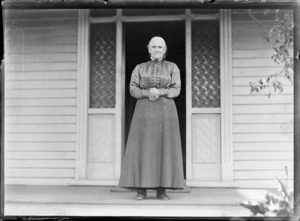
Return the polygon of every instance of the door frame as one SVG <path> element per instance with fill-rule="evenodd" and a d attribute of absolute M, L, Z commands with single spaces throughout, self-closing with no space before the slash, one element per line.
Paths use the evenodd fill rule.
<path fill-rule="evenodd" d="M 80 9 L 78 21 L 78 58 L 77 93 L 77 127 L 75 177 L 71 184 L 90 185 L 117 185 L 120 176 L 122 151 L 124 150 L 124 140 L 125 129 L 124 125 L 125 101 L 125 95 L 121 92 L 125 90 L 125 61 L 123 27 L 123 22 L 134 22 L 185 21 L 186 39 L 186 182 L 187 186 L 237 186 L 233 179 L 232 116 L 232 71 L 231 32 L 231 9 L 221 9 L 219 14 L 192 14 L 190 9 L 185 9 L 185 14 L 179 15 L 143 16 L 126 16 L 122 15 L 122 9 L 117 9 L 116 16 L 104 18 L 89 18 L 89 9 Z M 192 45 L 191 38 L 191 22 L 197 20 L 214 20 L 219 18 L 220 24 L 220 69 L 221 91 L 221 106 L 220 110 L 221 116 L 221 170 L 222 177 L 220 182 L 206 182 L 194 180 L 192 176 L 192 168 L 191 164 L 192 160 L 192 115 L 194 111 L 191 104 L 192 97 L 191 90 L 191 49 Z M 116 106 L 115 110 L 106 110 L 111 113 L 115 113 L 116 119 L 116 145 L 114 153 L 115 166 L 114 169 L 114 179 L 105 181 L 99 180 L 87 180 L 86 176 L 88 124 L 89 78 L 89 27 L 90 23 L 102 23 L 105 22 L 116 22 Z M 93 110 L 98 113 L 99 111 Z"/>
<path fill-rule="evenodd" d="M 238 184 L 233 180 L 233 142 L 232 135 L 233 137 L 232 102 L 232 32 L 231 9 L 221 9 L 219 16 L 220 40 L 220 80 L 221 108 L 205 108 L 205 113 L 216 113 L 221 115 L 221 137 L 220 141 L 221 147 L 221 181 L 201 181 L 193 179 L 193 167 L 192 163 L 193 159 L 192 146 L 193 137 L 192 136 L 192 120 L 194 115 L 204 113 L 200 108 L 192 108 L 192 90 L 191 85 L 187 82 L 191 82 L 192 72 L 192 51 L 191 53 L 192 45 L 192 21 L 199 19 L 193 15 L 190 10 L 187 10 L 186 15 L 186 73 L 187 78 L 186 93 L 186 111 L 187 115 L 186 138 L 187 154 L 186 152 L 187 160 L 186 158 L 187 176 L 186 182 L 187 186 L 196 187 L 237 187 Z"/>
<path fill-rule="evenodd" d="M 122 111 L 124 103 L 124 99 L 122 93 L 122 59 L 122 26 L 121 11 L 117 10 L 116 16 L 109 18 L 101 18 L 95 21 L 90 16 L 90 9 L 78 9 L 78 52 L 77 95 L 77 117 L 76 150 L 75 173 L 75 179 L 70 182 L 70 184 L 77 185 L 117 185 L 119 180 L 121 163 L 121 148 L 123 140 L 123 113 Z M 93 108 L 89 108 L 89 76 L 90 70 L 89 66 L 90 62 L 90 52 L 89 48 L 90 40 L 90 23 L 116 23 L 116 99 L 115 108 L 105 108 L 99 109 Z M 112 149 L 113 157 L 113 179 L 95 180 L 88 180 L 87 175 L 87 163 L 88 141 L 88 128 L 89 115 L 100 115 L 102 114 L 114 116 L 115 140 L 115 146 L 113 151 Z"/>

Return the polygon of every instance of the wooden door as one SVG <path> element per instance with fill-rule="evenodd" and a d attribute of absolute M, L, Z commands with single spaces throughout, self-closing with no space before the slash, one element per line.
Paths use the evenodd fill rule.
<path fill-rule="evenodd" d="M 221 101 L 220 94 L 220 57 L 219 34 L 219 20 L 211 20 L 209 21 L 193 21 L 187 22 L 187 42 L 187 47 L 192 48 L 187 52 L 191 56 L 186 65 L 190 64 L 190 70 L 187 70 L 190 74 L 187 79 L 187 87 L 189 91 L 187 94 L 187 178 L 187 184 L 191 186 L 197 186 L 206 181 L 221 181 L 221 110 L 220 105 Z"/>
<path fill-rule="evenodd" d="M 88 137 L 87 160 L 87 171 L 86 175 L 88 180 L 95 180 L 102 181 L 103 184 L 117 184 L 118 180 L 120 167 L 119 165 L 120 161 L 121 143 L 122 138 L 121 127 L 121 94 L 120 81 L 121 75 L 120 66 L 120 51 L 121 27 L 119 22 L 110 22 L 108 23 L 92 23 L 90 27 L 90 58 L 89 97 L 88 122 Z"/>

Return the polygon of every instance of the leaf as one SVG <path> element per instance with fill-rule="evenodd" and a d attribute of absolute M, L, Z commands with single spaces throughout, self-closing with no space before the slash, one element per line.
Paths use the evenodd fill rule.
<path fill-rule="evenodd" d="M 288 197 L 288 193 L 286 188 L 282 181 L 277 178 L 276 178 L 279 184 L 279 191 L 280 191 L 285 195 L 283 196 Z"/>
<path fill-rule="evenodd" d="M 277 213 L 275 212 L 279 211 L 280 207 L 278 202 L 272 203 L 274 202 L 270 201 L 269 205 L 265 206 L 269 209 L 268 210 Z"/>
<path fill-rule="evenodd" d="M 271 193 L 267 193 L 265 197 L 268 203 L 269 202 L 275 203 L 279 202 L 279 201 L 278 197 Z"/>
<path fill-rule="evenodd" d="M 248 201 L 249 202 L 243 202 L 240 204 L 241 206 L 246 208 L 250 210 L 253 214 L 253 215 L 260 214 L 264 214 L 265 212 L 265 211 L 264 207 L 260 204 L 256 202 L 252 202 Z"/>
<path fill-rule="evenodd" d="M 286 178 L 288 178 L 288 166 L 286 164 L 284 168 L 286 173 Z"/>
<path fill-rule="evenodd" d="M 289 190 L 288 193 L 288 198 L 290 202 L 293 202 L 294 200 L 294 194 L 292 190 Z"/>

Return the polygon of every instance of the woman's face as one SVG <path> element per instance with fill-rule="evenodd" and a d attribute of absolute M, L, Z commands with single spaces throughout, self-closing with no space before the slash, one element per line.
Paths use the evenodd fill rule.
<path fill-rule="evenodd" d="M 166 51 L 166 47 L 164 42 L 163 40 L 158 38 L 159 39 L 153 39 L 150 43 L 148 49 L 148 50 L 150 54 L 152 59 L 157 59 L 161 60 L 163 57 Z"/>

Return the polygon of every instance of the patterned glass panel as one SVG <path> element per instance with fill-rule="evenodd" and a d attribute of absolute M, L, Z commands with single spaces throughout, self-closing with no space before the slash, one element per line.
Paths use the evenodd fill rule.
<path fill-rule="evenodd" d="M 115 101 L 116 93 L 115 95 L 116 83 L 116 67 L 115 69 L 116 61 L 116 30 L 115 23 L 108 23 L 104 24 L 91 24 L 90 56 L 90 108 L 115 108 Z"/>
<path fill-rule="evenodd" d="M 209 108 L 220 107 L 220 70 L 219 31 L 219 21 L 196 21 L 192 23 L 192 108 Z"/>

